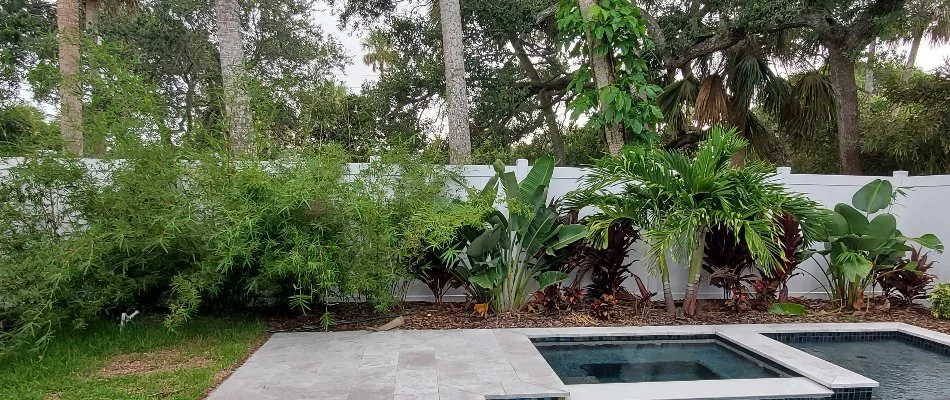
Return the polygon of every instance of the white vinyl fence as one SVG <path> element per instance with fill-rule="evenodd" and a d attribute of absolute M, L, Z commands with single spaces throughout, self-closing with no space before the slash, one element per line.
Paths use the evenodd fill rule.
<path fill-rule="evenodd" d="M 899 171 L 888 177 L 796 174 L 781 166 L 778 170 L 778 178 L 792 191 L 802 193 L 826 207 L 831 208 L 838 203 L 850 203 L 852 196 L 860 187 L 877 178 L 890 180 L 894 186 L 904 189 L 907 195 L 899 199 L 892 212 L 897 215 L 899 229 L 907 236 L 917 236 L 931 232 L 945 242 L 950 242 L 950 175 L 918 176 L 908 176 L 907 172 Z M 562 197 L 578 186 L 584 175 L 584 168 L 558 167 L 554 171 L 548 200 Z M 789 287 L 791 296 L 821 297 L 825 295 L 818 281 L 807 274 L 799 274 L 790 281 Z M 633 272 L 642 278 L 653 292 L 661 292 L 662 287 L 658 279 L 649 275 L 645 269 L 645 262 L 639 261 L 644 254 L 643 242 L 636 243 L 628 259 L 634 260 Z M 491 166 L 481 165 L 462 166 L 461 172 L 471 187 L 482 188 L 495 173 Z M 942 281 L 950 281 L 950 252 L 941 254 L 932 251 L 930 258 L 937 262 L 931 271 Z M 670 265 L 674 295 L 682 297 L 685 286 L 686 273 L 681 260 Z M 426 287 L 419 282 L 415 282 L 410 288 L 407 300 L 414 301 L 431 300 L 432 296 Z M 799 267 L 818 277 L 822 277 L 821 266 L 826 262 L 819 256 Z M 507 170 L 515 172 L 520 181 L 531 168 L 526 160 L 518 160 L 515 166 L 507 166 Z M 9 168 L 22 162 L 21 158 L 0 159 L 0 181 L 6 176 Z M 708 286 L 700 293 L 704 298 L 715 298 L 723 296 L 721 289 Z M 446 300 L 464 300 L 464 294 L 459 291 L 449 291 Z M 91 170 L 100 171 L 97 160 L 84 160 Z M 356 172 L 362 169 L 366 164 L 349 164 L 350 171 Z M 627 284 L 634 285 L 632 278 Z"/>

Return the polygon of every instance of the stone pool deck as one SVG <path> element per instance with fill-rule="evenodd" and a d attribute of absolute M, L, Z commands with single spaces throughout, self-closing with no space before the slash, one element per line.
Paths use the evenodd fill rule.
<path fill-rule="evenodd" d="M 771 339 L 760 333 L 805 332 L 865 332 L 898 331 L 950 346 L 950 336 L 900 323 L 861 323 L 855 324 L 708 325 L 642 327 L 557 328 L 419 331 L 278 333 L 273 336 L 209 396 L 209 400 L 305 400 L 458 400 L 566 398 L 570 400 L 673 399 L 741 399 L 830 398 L 849 398 L 839 393 L 878 386 L 874 381 Z M 688 335 L 711 334 L 798 373 L 802 377 L 732 381 L 656 382 L 587 385 L 564 385 L 531 342 L 531 338 L 603 336 Z"/>

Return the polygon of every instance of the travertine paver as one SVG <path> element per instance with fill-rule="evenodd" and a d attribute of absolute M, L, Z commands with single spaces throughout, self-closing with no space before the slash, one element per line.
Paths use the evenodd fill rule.
<path fill-rule="evenodd" d="M 275 399 L 366 400 L 482 400 L 489 398 L 566 397 L 568 393 L 561 381 L 524 334 L 500 330 L 446 330 L 442 331 L 424 331 L 281 333 L 274 335 L 210 396 L 211 400 Z"/>
<path fill-rule="evenodd" d="M 210 400 L 307 400 L 469 400 L 567 397 L 571 400 L 732 398 L 765 394 L 769 397 L 823 397 L 831 392 L 825 388 L 876 387 L 876 382 L 760 335 L 765 332 L 807 332 L 900 331 L 950 346 L 950 336 L 899 323 L 862 323 L 857 324 L 799 324 L 562 328 L 370 332 L 288 333 L 276 334 L 210 396 Z M 740 383 L 736 380 L 681 382 L 659 382 L 565 386 L 529 340 L 534 337 L 674 335 L 714 334 L 760 355 L 769 358 L 806 377 L 747 380 Z"/>

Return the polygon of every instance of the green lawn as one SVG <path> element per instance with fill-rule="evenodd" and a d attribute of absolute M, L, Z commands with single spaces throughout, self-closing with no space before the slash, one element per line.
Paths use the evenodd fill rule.
<path fill-rule="evenodd" d="M 0 358 L 0 399 L 74 400 L 79 399 L 202 399 L 209 388 L 222 378 L 226 370 L 244 357 L 254 345 L 265 337 L 265 326 L 262 322 L 246 319 L 218 319 L 206 318 L 190 322 L 176 332 L 169 332 L 157 321 L 137 320 L 120 332 L 116 324 L 101 323 L 80 331 L 62 331 L 43 354 L 22 351 Z"/>

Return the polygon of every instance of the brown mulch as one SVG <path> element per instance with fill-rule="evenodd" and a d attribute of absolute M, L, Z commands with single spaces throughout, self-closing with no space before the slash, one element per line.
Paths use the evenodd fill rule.
<path fill-rule="evenodd" d="M 405 318 L 405 325 L 397 329 L 421 330 L 426 329 L 477 329 L 551 327 L 624 326 L 652 326 L 675 325 L 812 323 L 902 322 L 945 333 L 950 334 L 950 320 L 936 320 L 925 307 L 917 306 L 884 309 L 879 306 L 872 306 L 869 310 L 860 312 L 844 312 L 837 310 L 827 301 L 815 300 L 796 300 L 807 307 L 808 316 L 779 316 L 760 310 L 736 312 L 725 307 L 722 300 L 700 300 L 700 313 L 692 319 L 679 319 L 667 313 L 659 301 L 646 308 L 633 302 L 622 302 L 616 306 L 610 319 L 605 321 L 593 318 L 582 305 L 573 310 L 554 313 L 522 312 L 490 315 L 485 318 L 474 315 L 471 304 L 459 303 L 436 304 L 423 302 L 406 303 L 403 309 L 386 316 L 380 316 L 364 305 L 350 303 L 335 305 L 330 310 L 336 323 L 330 330 L 335 331 L 361 330 L 382 325 L 399 314 Z M 318 315 L 271 318 L 268 323 L 272 331 L 322 331 Z"/>
<path fill-rule="evenodd" d="M 102 369 L 98 371 L 98 376 L 105 378 L 134 375 L 146 375 L 159 372 L 172 371 L 183 369 L 205 368 L 211 361 L 199 355 L 189 354 L 177 349 L 164 349 L 150 352 L 122 354 L 112 357 Z"/>

